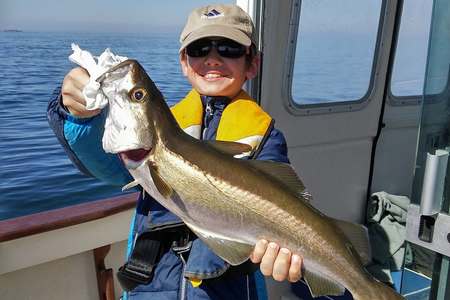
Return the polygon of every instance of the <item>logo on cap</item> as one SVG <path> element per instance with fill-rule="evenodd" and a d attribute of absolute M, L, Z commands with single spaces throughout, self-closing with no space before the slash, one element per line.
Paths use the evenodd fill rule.
<path fill-rule="evenodd" d="M 224 16 L 224 14 L 220 12 L 215 9 L 210 10 L 208 13 L 203 14 L 201 17 L 203 19 L 209 19 L 213 18 L 222 17 Z"/>

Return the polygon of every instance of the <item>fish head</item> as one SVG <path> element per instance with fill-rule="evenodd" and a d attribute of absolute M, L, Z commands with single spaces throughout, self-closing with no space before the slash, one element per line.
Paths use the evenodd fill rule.
<path fill-rule="evenodd" d="M 159 91 L 154 84 L 141 65 L 135 60 L 126 60 L 107 71 L 97 79 L 103 93 L 108 99 L 108 106 L 103 137 L 102 142 L 105 152 L 110 153 L 119 154 L 128 169 L 132 169 L 136 168 L 143 163 L 153 147 L 155 134 L 154 127 L 152 123 L 150 111 L 153 97 L 162 97 Z"/>

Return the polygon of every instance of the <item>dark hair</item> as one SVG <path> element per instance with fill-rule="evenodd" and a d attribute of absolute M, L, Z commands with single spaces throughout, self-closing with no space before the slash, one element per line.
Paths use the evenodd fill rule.
<path fill-rule="evenodd" d="M 251 53 L 247 54 L 245 58 L 246 60 L 247 65 L 250 65 L 254 57 L 256 56 L 257 52 L 256 46 L 252 43 L 249 48 L 250 52 Z"/>

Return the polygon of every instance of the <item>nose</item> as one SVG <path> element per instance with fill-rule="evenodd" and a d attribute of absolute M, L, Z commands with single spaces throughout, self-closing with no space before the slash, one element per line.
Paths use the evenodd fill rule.
<path fill-rule="evenodd" d="M 222 64 L 222 59 L 214 46 L 205 58 L 205 64 L 211 66 L 217 66 Z"/>

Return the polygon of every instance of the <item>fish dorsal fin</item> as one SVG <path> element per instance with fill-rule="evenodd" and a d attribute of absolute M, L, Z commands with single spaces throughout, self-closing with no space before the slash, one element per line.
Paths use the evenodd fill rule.
<path fill-rule="evenodd" d="M 330 219 L 344 234 L 351 243 L 353 247 L 360 257 L 362 262 L 365 266 L 369 264 L 372 260 L 371 253 L 370 242 L 367 228 L 363 225 L 335 219 Z"/>
<path fill-rule="evenodd" d="M 162 196 L 166 198 L 170 198 L 171 197 L 173 193 L 173 189 L 161 178 L 157 170 L 154 166 L 149 165 L 150 173 L 154 183 L 157 189 Z"/>
<path fill-rule="evenodd" d="M 200 228 L 192 224 L 186 223 L 187 226 L 209 247 L 213 252 L 231 265 L 239 265 L 247 261 L 250 255 L 254 248 L 254 246 L 244 242 L 232 240 L 226 237 L 209 231 L 205 229 Z"/>
<path fill-rule="evenodd" d="M 250 160 L 245 162 L 247 162 L 255 168 L 273 177 L 282 183 L 294 193 L 299 196 L 305 199 L 306 201 L 311 202 L 312 196 L 305 187 L 303 183 L 299 178 L 295 171 L 290 164 L 272 161 Z"/>
<path fill-rule="evenodd" d="M 316 297 L 328 295 L 333 296 L 339 296 L 344 294 L 345 290 L 344 286 L 331 279 L 321 276 L 318 274 L 308 270 L 304 270 L 303 277 L 309 288 L 312 296 L 315 298 Z"/>
<path fill-rule="evenodd" d="M 231 156 L 239 155 L 247 153 L 249 153 L 252 151 L 252 147 L 250 145 L 242 143 L 225 141 L 204 141 L 204 143 L 213 148 L 223 153 L 227 154 Z"/>

